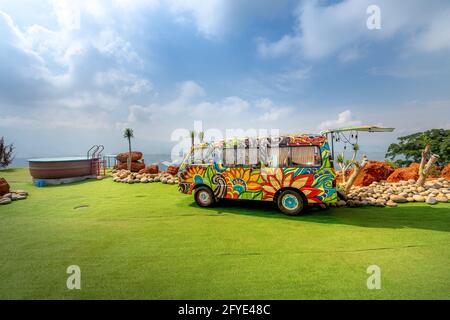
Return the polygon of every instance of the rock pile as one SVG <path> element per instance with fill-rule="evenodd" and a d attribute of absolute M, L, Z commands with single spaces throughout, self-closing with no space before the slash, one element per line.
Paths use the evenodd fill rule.
<path fill-rule="evenodd" d="M 395 170 L 388 164 L 384 162 L 376 161 L 368 161 L 365 167 L 361 170 L 356 179 L 354 183 L 355 186 L 368 186 L 374 182 L 379 181 L 386 180 Z"/>
<path fill-rule="evenodd" d="M 10 192 L 5 194 L 4 195 L 0 197 L 0 205 L 4 205 L 9 204 L 13 201 L 19 200 L 23 200 L 27 198 L 28 194 L 28 192 L 24 190 L 10 190 Z"/>
<path fill-rule="evenodd" d="M 402 168 L 397 168 L 387 179 L 388 182 L 395 182 L 413 180 L 417 180 L 419 176 L 419 166 L 421 166 L 417 163 L 411 163 L 408 167 Z"/>
<path fill-rule="evenodd" d="M 131 171 L 134 172 L 138 172 L 143 169 L 145 168 L 145 163 L 141 160 L 143 157 L 143 152 L 134 151 L 132 153 L 131 151 Z M 128 164 L 127 162 L 130 155 L 128 152 L 124 152 L 126 153 L 121 153 L 116 156 L 116 159 L 120 162 L 114 168 L 114 169 L 119 170 L 127 170 L 128 168 Z"/>
<path fill-rule="evenodd" d="M 443 168 L 441 172 L 441 175 L 442 177 L 450 180 L 450 164 L 449 164 Z"/>
<path fill-rule="evenodd" d="M 119 182 L 131 184 L 138 183 L 147 183 L 160 182 L 166 184 L 178 184 L 179 180 L 177 176 L 170 174 L 166 172 L 161 172 L 156 174 L 146 173 L 134 173 L 127 170 L 113 170 L 112 174 L 113 174 L 113 182 Z"/>
<path fill-rule="evenodd" d="M 395 183 L 386 181 L 378 182 L 374 182 L 368 186 L 358 187 L 352 187 L 349 193 L 346 201 L 341 200 L 330 206 L 347 206 L 352 207 L 370 205 L 383 207 L 388 206 L 396 207 L 398 203 L 415 202 L 425 202 L 429 204 L 435 204 L 438 202 L 448 202 L 450 199 L 450 181 L 444 178 L 427 181 L 423 187 L 418 187 L 415 180 L 411 179 L 407 181 L 402 181 Z"/>

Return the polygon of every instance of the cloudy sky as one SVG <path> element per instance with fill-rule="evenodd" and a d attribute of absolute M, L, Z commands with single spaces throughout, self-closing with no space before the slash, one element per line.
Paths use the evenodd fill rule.
<path fill-rule="evenodd" d="M 169 141 L 174 130 L 179 128 L 192 129 L 195 120 L 203 120 L 203 128 L 278 129 L 282 132 L 317 132 L 324 128 L 358 124 L 379 124 L 396 128 L 396 133 L 366 137 L 367 148 L 383 150 L 396 136 L 437 127 L 450 129 L 450 2 L 446 0 L 417 1 L 369 0 L 322 1 L 258 0 L 108 0 L 70 1 L 0 0 L 0 134 L 16 144 L 18 157 L 83 154 L 92 144 L 104 144 L 109 152 L 114 153 L 127 148 L 122 133 L 124 127 L 135 129 L 135 147 L 149 154 L 168 152 L 173 144 Z M 381 30 L 368 30 L 366 8 L 373 3 L 381 8 Z"/>

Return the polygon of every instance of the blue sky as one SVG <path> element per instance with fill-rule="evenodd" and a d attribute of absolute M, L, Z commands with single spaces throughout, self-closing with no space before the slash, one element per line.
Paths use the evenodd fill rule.
<path fill-rule="evenodd" d="M 109 152 L 114 153 L 126 148 L 121 132 L 126 126 L 136 129 L 135 148 L 148 153 L 167 153 L 175 142 L 170 142 L 172 133 L 178 128 L 191 129 L 195 120 L 202 120 L 204 128 L 278 129 L 282 132 L 317 132 L 324 128 L 358 124 L 379 124 L 396 128 L 395 134 L 366 135 L 361 142 L 363 149 L 382 152 L 399 135 L 432 128 L 450 128 L 450 1 L 367 1 L 363 0 L 329 1 L 250 0 L 244 1 L 221 0 L 79 1 L 0 1 L 0 133 L 17 145 L 17 157 L 83 154 L 92 144 L 104 144 Z M 381 30 L 368 30 L 366 8 L 374 3 L 381 9 Z"/>

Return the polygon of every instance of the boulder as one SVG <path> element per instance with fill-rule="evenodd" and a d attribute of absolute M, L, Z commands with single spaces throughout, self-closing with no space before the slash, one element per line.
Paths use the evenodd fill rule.
<path fill-rule="evenodd" d="M 172 175 L 176 175 L 178 173 L 179 167 L 175 166 L 169 166 L 167 170 L 167 174 L 168 173 Z"/>
<path fill-rule="evenodd" d="M 437 196 L 436 199 L 438 202 L 444 202 L 444 203 L 448 202 L 448 198 L 445 196 Z"/>
<path fill-rule="evenodd" d="M 13 201 L 9 198 L 0 198 L 0 205 L 4 205 L 9 204 Z"/>
<path fill-rule="evenodd" d="M 138 151 L 132 151 L 131 154 L 131 158 L 132 162 L 136 162 L 142 159 L 143 155 L 143 153 Z M 120 163 L 127 163 L 127 161 L 129 157 L 129 152 L 125 152 L 117 155 L 116 158 Z"/>
<path fill-rule="evenodd" d="M 139 171 L 140 174 L 157 174 L 159 171 L 158 165 L 151 165 Z"/>
<path fill-rule="evenodd" d="M 413 195 L 413 197 L 414 201 L 419 202 L 425 202 L 425 197 L 424 197 L 420 195 Z"/>
<path fill-rule="evenodd" d="M 386 180 L 395 170 L 388 164 L 384 162 L 376 161 L 368 161 L 368 162 L 358 175 L 354 183 L 355 186 L 368 186 L 375 182 L 380 182 L 378 181 Z"/>
<path fill-rule="evenodd" d="M 418 172 L 419 168 L 419 164 L 417 163 L 410 163 L 412 164 L 408 167 L 404 168 L 399 168 L 394 170 L 387 179 L 388 182 L 396 182 L 403 181 L 412 180 L 416 181 L 417 180 L 419 176 Z"/>
<path fill-rule="evenodd" d="M 390 200 L 386 202 L 386 206 L 393 207 L 397 207 L 398 205 L 397 203 L 391 200 Z"/>
<path fill-rule="evenodd" d="M 441 177 L 446 179 L 449 180 L 450 180 L 450 164 L 448 164 L 442 169 L 441 173 Z"/>
<path fill-rule="evenodd" d="M 132 162 L 131 165 L 131 171 L 134 172 L 138 172 L 143 169 L 145 168 L 145 164 L 140 162 Z M 127 170 L 128 168 L 128 167 L 127 163 L 120 163 L 114 167 L 114 169 L 121 170 Z"/>
<path fill-rule="evenodd" d="M 4 178 L 0 178 L 0 196 L 1 196 L 10 192 L 10 187 L 6 180 Z"/>
<path fill-rule="evenodd" d="M 431 196 L 427 197 L 425 202 L 429 204 L 435 204 L 437 203 L 437 199 L 434 197 Z"/>
<path fill-rule="evenodd" d="M 395 202 L 398 203 L 404 203 L 408 202 L 407 198 L 403 197 L 405 196 L 395 195 L 391 195 L 390 198 L 390 200 Z"/>

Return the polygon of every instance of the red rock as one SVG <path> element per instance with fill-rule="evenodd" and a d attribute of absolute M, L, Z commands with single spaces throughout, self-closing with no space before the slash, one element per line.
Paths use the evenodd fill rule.
<path fill-rule="evenodd" d="M 159 168 L 158 165 L 150 165 L 148 168 L 150 174 L 157 174 L 159 172 Z"/>
<path fill-rule="evenodd" d="M 396 182 L 410 180 L 410 179 L 417 180 L 419 176 L 418 172 L 419 170 L 419 164 L 417 163 L 411 163 L 409 167 L 395 169 L 395 170 L 387 179 L 388 182 Z"/>
<path fill-rule="evenodd" d="M 143 153 L 138 151 L 132 151 L 131 156 L 132 162 L 136 162 L 142 159 L 143 155 Z M 124 163 L 126 163 L 129 156 L 129 154 L 128 152 L 124 152 L 117 155 L 116 158 L 119 162 Z"/>
<path fill-rule="evenodd" d="M 4 178 L 0 178 L 0 196 L 2 196 L 10 192 L 10 187 L 6 180 Z"/>
<path fill-rule="evenodd" d="M 151 165 L 139 171 L 140 174 L 157 174 L 159 171 L 158 165 Z"/>
<path fill-rule="evenodd" d="M 131 171 L 134 172 L 138 172 L 143 169 L 145 168 L 145 164 L 140 162 L 132 162 L 131 165 Z M 121 170 L 128 170 L 128 166 L 127 163 L 121 163 L 115 166 L 114 165 L 114 169 Z"/>
<path fill-rule="evenodd" d="M 168 173 L 172 175 L 176 175 L 178 173 L 179 167 L 175 166 L 169 166 L 167 170 L 167 174 Z"/>
<path fill-rule="evenodd" d="M 354 183 L 355 186 L 367 186 L 374 182 L 385 180 L 394 172 L 394 169 L 388 164 L 384 162 L 376 161 L 368 161 L 368 162 L 358 175 Z"/>
<path fill-rule="evenodd" d="M 445 166 L 441 172 L 441 177 L 445 178 L 449 180 L 450 180 L 450 164 L 447 164 L 447 166 Z"/>

